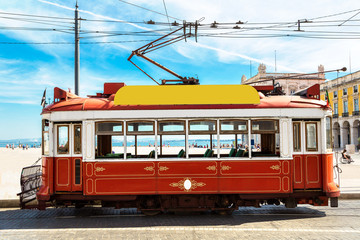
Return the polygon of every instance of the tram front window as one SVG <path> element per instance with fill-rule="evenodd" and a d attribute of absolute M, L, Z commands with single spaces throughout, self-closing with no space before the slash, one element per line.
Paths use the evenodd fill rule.
<path fill-rule="evenodd" d="M 42 123 L 42 154 L 44 155 L 48 155 L 49 153 L 49 121 L 47 120 L 43 120 Z"/>
<path fill-rule="evenodd" d="M 81 154 L 81 125 L 75 125 L 74 128 L 74 154 Z"/>
<path fill-rule="evenodd" d="M 68 154 L 69 152 L 69 126 L 58 126 L 58 133 L 57 131 L 58 136 L 57 141 L 58 139 L 57 152 L 59 154 Z"/>
<path fill-rule="evenodd" d="M 306 124 L 305 122 L 306 138 L 306 151 L 317 151 L 317 123 L 313 122 L 307 122 Z"/>
<path fill-rule="evenodd" d="M 251 120 L 251 142 L 252 156 L 256 157 L 257 156 L 280 156 L 279 146 L 280 144 L 280 140 L 279 129 L 277 120 Z"/>
<path fill-rule="evenodd" d="M 327 149 L 332 149 L 332 121 L 331 117 L 326 117 L 326 145 Z"/>

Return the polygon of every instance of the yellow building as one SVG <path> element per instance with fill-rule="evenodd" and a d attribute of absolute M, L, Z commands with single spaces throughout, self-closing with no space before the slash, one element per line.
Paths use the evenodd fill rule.
<path fill-rule="evenodd" d="M 326 92 L 327 90 L 330 102 L 333 112 L 333 125 L 334 147 L 337 148 L 343 148 L 349 144 L 353 144 L 356 146 L 359 144 L 358 139 L 360 137 L 359 95 L 360 71 L 331 80 L 329 80 L 321 84 L 321 99 L 326 101 Z"/>

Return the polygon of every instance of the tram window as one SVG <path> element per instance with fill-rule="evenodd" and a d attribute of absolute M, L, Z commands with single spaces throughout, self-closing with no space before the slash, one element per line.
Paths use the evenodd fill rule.
<path fill-rule="evenodd" d="M 189 133 L 192 134 L 208 134 L 213 133 L 211 134 L 216 134 L 216 121 L 212 120 L 192 120 L 194 121 L 189 121 Z"/>
<path fill-rule="evenodd" d="M 305 123 L 306 133 L 306 151 L 317 151 L 317 124 L 315 123 Z"/>
<path fill-rule="evenodd" d="M 331 117 L 326 117 L 326 148 L 328 149 L 332 149 L 332 121 Z"/>
<path fill-rule="evenodd" d="M 278 120 L 251 120 L 251 144 L 252 156 L 256 157 L 257 156 L 279 156 L 280 154 L 279 147 L 280 149 L 280 137 L 278 129 Z"/>
<path fill-rule="evenodd" d="M 220 155 L 225 157 L 229 157 L 230 152 L 231 150 L 232 152 L 233 157 L 235 157 L 234 152 L 235 154 L 235 151 L 233 150 L 231 149 L 235 149 L 236 144 L 234 143 L 236 142 L 235 138 L 235 134 L 233 135 L 227 134 L 229 135 L 220 135 Z"/>
<path fill-rule="evenodd" d="M 189 135 L 189 141 L 188 139 L 189 145 L 189 153 L 190 157 L 204 157 L 205 151 L 206 153 L 208 149 L 213 150 L 213 151 L 212 155 L 211 153 L 206 157 L 210 157 L 210 156 L 215 154 L 215 150 L 217 147 L 217 136 L 214 134 L 211 134 L 207 135 Z"/>
<path fill-rule="evenodd" d="M 252 123 L 252 132 L 264 131 L 271 132 L 277 132 L 278 130 L 278 121 L 274 120 L 253 120 Z"/>
<path fill-rule="evenodd" d="M 69 126 L 58 126 L 57 131 L 58 129 L 57 136 L 58 136 L 57 141 L 58 139 L 57 152 L 59 154 L 68 154 L 69 152 Z"/>
<path fill-rule="evenodd" d="M 95 142 L 96 148 L 96 158 L 123 158 L 123 148 L 124 142 L 123 131 L 123 127 L 122 122 L 97 122 L 96 125 L 96 144 Z"/>
<path fill-rule="evenodd" d="M 296 122 L 298 123 L 293 123 L 293 146 L 294 152 L 300 152 L 301 150 L 301 136 L 300 127 L 300 123 Z"/>
<path fill-rule="evenodd" d="M 118 136 L 114 135 L 116 136 L 112 136 L 111 141 L 112 139 L 111 146 L 111 153 L 116 155 L 114 156 L 116 157 L 120 157 L 122 158 L 124 156 L 115 156 L 118 154 L 122 154 L 124 151 L 124 136 Z"/>
<path fill-rule="evenodd" d="M 158 121 L 158 131 L 159 137 L 158 135 L 159 145 L 158 143 L 159 158 L 174 157 L 181 158 L 185 157 L 185 121 L 170 121 L 164 120 L 166 121 Z"/>
<path fill-rule="evenodd" d="M 81 154 L 81 125 L 75 125 L 74 128 L 74 154 Z"/>
<path fill-rule="evenodd" d="M 220 137 L 220 153 L 221 157 L 247 157 L 248 155 L 248 150 L 247 152 L 248 146 L 248 134 L 221 134 Z"/>
<path fill-rule="evenodd" d="M 96 158 L 123 158 L 124 147 L 124 138 L 123 136 L 115 135 L 98 135 L 96 138 Z"/>
<path fill-rule="evenodd" d="M 127 153 L 130 153 L 133 157 L 135 154 L 135 136 L 126 136 L 127 148 Z"/>
<path fill-rule="evenodd" d="M 116 134 L 121 134 L 122 132 L 122 123 L 120 122 L 99 122 L 97 123 L 96 124 L 96 129 L 97 135 L 112 135 L 118 133 Z"/>
<path fill-rule="evenodd" d="M 159 146 L 160 158 L 163 157 L 176 157 L 181 158 L 185 157 L 185 135 L 162 135 L 158 137 L 159 141 Z"/>
<path fill-rule="evenodd" d="M 150 135 L 154 134 L 154 122 L 128 122 L 127 125 L 127 134 L 131 135 L 138 134 L 150 134 Z"/>
<path fill-rule="evenodd" d="M 163 121 L 158 123 L 158 134 L 175 134 L 179 133 L 184 134 L 185 132 L 185 123 L 181 121 Z"/>
<path fill-rule="evenodd" d="M 246 132 L 247 130 L 247 121 L 243 120 L 223 120 L 225 121 L 220 121 L 220 132 L 223 133 L 241 132 Z"/>
<path fill-rule="evenodd" d="M 263 133 L 261 134 L 252 134 L 251 137 L 251 145 L 252 155 L 253 157 L 262 156 L 279 156 L 280 154 L 280 134 L 278 133 Z"/>
<path fill-rule="evenodd" d="M 43 120 L 42 123 L 42 154 L 44 155 L 48 155 L 49 153 L 49 121 L 47 120 Z"/>
<path fill-rule="evenodd" d="M 153 135 L 137 135 L 133 136 L 127 136 L 127 154 L 131 154 L 131 158 L 154 158 L 155 156 L 155 151 L 154 153 L 155 147 L 155 136 Z M 159 140 L 158 143 L 159 145 Z"/>

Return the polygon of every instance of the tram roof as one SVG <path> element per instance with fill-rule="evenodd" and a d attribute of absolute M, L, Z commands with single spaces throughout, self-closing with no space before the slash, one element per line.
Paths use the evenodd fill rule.
<path fill-rule="evenodd" d="M 295 96 L 265 96 L 253 87 L 248 85 L 185 85 L 153 86 L 126 86 L 122 83 L 105 83 L 104 88 L 104 93 L 100 93 L 95 96 L 90 96 L 87 98 L 83 98 L 58 88 L 54 88 L 54 95 L 55 103 L 47 106 L 43 109 L 43 113 L 55 111 L 75 111 L 98 110 L 149 110 L 182 109 L 246 109 L 269 108 L 327 108 L 326 102 L 318 99 Z"/>

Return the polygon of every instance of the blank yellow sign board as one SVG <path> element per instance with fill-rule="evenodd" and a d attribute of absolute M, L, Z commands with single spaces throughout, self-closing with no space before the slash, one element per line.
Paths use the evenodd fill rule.
<path fill-rule="evenodd" d="M 260 99 L 257 90 L 251 86 L 247 85 L 160 85 L 158 86 L 125 86 L 119 89 L 115 95 L 114 104 L 117 105 L 200 105 L 223 104 L 260 104 Z"/>

